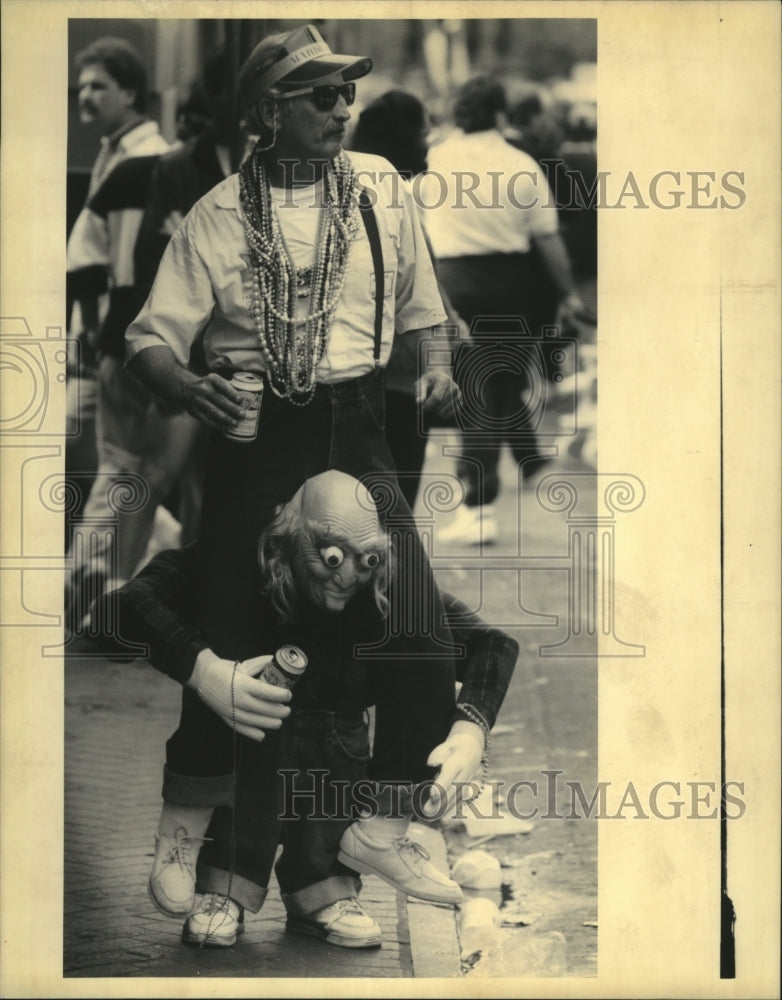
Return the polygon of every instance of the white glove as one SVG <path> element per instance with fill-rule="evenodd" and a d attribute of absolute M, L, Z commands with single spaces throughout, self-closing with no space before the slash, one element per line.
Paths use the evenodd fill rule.
<path fill-rule="evenodd" d="M 262 655 L 238 663 L 234 669 L 234 662 L 217 657 L 211 649 L 204 649 L 198 655 L 192 675 L 186 685 L 196 691 L 201 700 L 228 725 L 239 733 L 258 742 L 264 739 L 264 731 L 279 729 L 291 710 L 286 704 L 293 697 L 287 688 L 266 683 L 255 678 L 272 659 L 272 655 Z"/>
<path fill-rule="evenodd" d="M 458 720 L 453 724 L 448 737 L 444 742 L 433 749 L 427 761 L 427 765 L 434 766 L 441 765 L 435 779 L 436 783 L 430 790 L 428 799 L 423 808 L 424 815 L 429 816 L 441 815 L 449 810 L 458 799 L 462 797 L 466 789 L 463 784 L 472 782 L 479 772 L 484 749 L 484 735 L 480 726 L 466 720 Z M 448 804 L 443 808 L 444 797 Z"/>

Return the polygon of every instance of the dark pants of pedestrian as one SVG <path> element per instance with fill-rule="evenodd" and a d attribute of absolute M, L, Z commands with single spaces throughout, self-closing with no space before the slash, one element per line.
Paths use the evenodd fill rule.
<path fill-rule="evenodd" d="M 517 463 L 530 475 L 541 463 L 533 417 L 522 398 L 538 375 L 540 350 L 539 330 L 530 325 L 537 313 L 530 306 L 530 262 L 528 253 L 465 256 L 438 260 L 438 275 L 456 310 L 470 327 L 472 343 L 460 345 L 456 353 L 454 376 L 462 391 L 463 402 L 460 412 L 461 442 L 456 471 L 465 491 L 465 505 L 470 507 L 492 504 L 499 492 L 498 467 L 502 444 L 508 444 Z"/>
<path fill-rule="evenodd" d="M 318 388 L 310 404 L 298 407 L 264 389 L 258 438 L 249 444 L 212 437 L 198 546 L 199 625 L 211 649 L 226 659 L 243 659 L 273 650 L 259 650 L 253 626 L 258 597 L 257 539 L 278 505 L 289 500 L 307 477 L 335 468 L 362 480 L 375 493 L 379 514 L 396 547 L 390 586 L 391 610 L 387 632 L 374 649 L 354 649 L 356 659 L 382 671 L 384 682 L 378 685 L 376 725 L 369 777 L 378 782 L 422 783 L 434 775 L 425 762 L 432 749 L 446 738 L 454 711 L 454 651 L 439 592 L 408 506 L 400 492 L 384 433 L 385 411 L 382 373 Z M 239 756 L 236 772 L 231 731 L 188 688 L 184 690 L 180 727 L 167 743 L 166 801 L 217 805 L 206 843 L 199 854 L 198 891 L 222 891 L 233 873 L 244 873 L 260 890 L 256 829 L 259 818 L 251 806 L 233 811 L 234 795 L 243 798 L 258 779 L 254 752 Z M 225 836 L 234 848 L 230 867 L 225 867 Z M 251 908 L 258 901 L 250 893 L 236 900 Z M 252 743 L 236 736 L 239 745 Z"/>

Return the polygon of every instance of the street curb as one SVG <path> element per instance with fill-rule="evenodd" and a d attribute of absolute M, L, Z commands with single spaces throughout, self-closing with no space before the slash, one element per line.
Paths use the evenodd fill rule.
<path fill-rule="evenodd" d="M 413 974 L 414 978 L 463 978 L 454 906 L 434 903 L 408 897 L 406 903 Z M 424 847 L 430 855 L 432 863 L 444 873 L 450 870 L 445 839 L 439 831 L 422 823 L 412 823 L 408 835 Z"/>

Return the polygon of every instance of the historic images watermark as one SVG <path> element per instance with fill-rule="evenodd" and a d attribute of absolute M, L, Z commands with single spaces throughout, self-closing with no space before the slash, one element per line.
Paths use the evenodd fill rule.
<path fill-rule="evenodd" d="M 539 169 L 507 170 L 456 170 L 449 172 L 426 170 L 416 174 L 391 170 L 357 169 L 357 178 L 365 187 L 372 206 L 385 199 L 384 208 L 399 209 L 410 196 L 422 211 L 438 209 L 525 210 L 541 207 L 567 211 L 644 209 L 737 210 L 746 205 L 745 172 L 739 169 L 715 170 L 667 169 L 648 174 L 632 171 L 622 173 L 596 170 L 593 176 L 568 167 L 562 159 L 541 159 Z M 315 164 L 295 159 L 281 160 L 285 172 L 299 184 L 315 180 Z M 284 206 L 296 207 L 296 186 L 285 188 Z M 325 206 L 326 190 L 318 189 L 316 207 Z M 558 177 L 555 197 L 552 177 Z"/>
<path fill-rule="evenodd" d="M 499 780 L 487 782 L 485 787 L 491 794 L 479 794 L 480 788 L 475 782 L 455 782 L 456 801 L 448 804 L 445 788 L 435 781 L 417 784 L 382 785 L 383 813 L 400 817 L 411 814 L 426 822 L 442 819 L 447 813 L 449 820 L 457 821 L 469 818 L 501 821 L 508 814 L 519 821 L 544 820 L 681 820 L 741 819 L 746 813 L 745 782 L 730 780 L 723 782 L 666 778 L 644 785 L 631 781 L 620 784 L 601 780 L 588 787 L 580 781 L 565 780 L 561 769 L 539 771 L 539 778 L 506 782 Z M 279 818 L 290 819 L 303 815 L 314 820 L 333 819 L 352 820 L 360 816 L 371 816 L 380 814 L 377 783 L 367 780 L 355 782 L 330 778 L 326 769 L 282 769 L 281 774 L 285 790 L 286 811 Z M 438 793 L 433 799 L 440 804 L 432 813 L 423 811 L 433 789 Z"/>

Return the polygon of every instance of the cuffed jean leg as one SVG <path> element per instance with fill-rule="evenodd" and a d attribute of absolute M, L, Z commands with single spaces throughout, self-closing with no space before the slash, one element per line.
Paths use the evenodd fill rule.
<path fill-rule="evenodd" d="M 283 852 L 274 867 L 283 898 L 295 908 L 289 912 L 309 913 L 338 899 L 355 896 L 361 883 L 357 874 L 337 860 L 340 839 L 353 820 L 353 785 L 365 776 L 369 750 L 368 727 L 361 714 L 342 715 L 330 712 L 297 712 L 290 770 L 285 779 L 285 816 L 282 822 Z"/>
<path fill-rule="evenodd" d="M 244 738 L 237 739 L 238 749 L 234 806 L 215 808 L 197 864 L 197 892 L 213 891 L 229 896 L 252 912 L 259 909 L 267 893 L 268 884 L 280 837 L 281 817 L 284 807 L 282 783 L 279 771 L 289 762 L 292 733 L 289 727 L 268 733 L 260 744 Z"/>
<path fill-rule="evenodd" d="M 339 900 L 358 897 L 361 885 L 358 874 L 329 877 L 293 893 L 281 893 L 281 897 L 288 913 L 295 916 L 309 916 L 326 906 Z"/>

